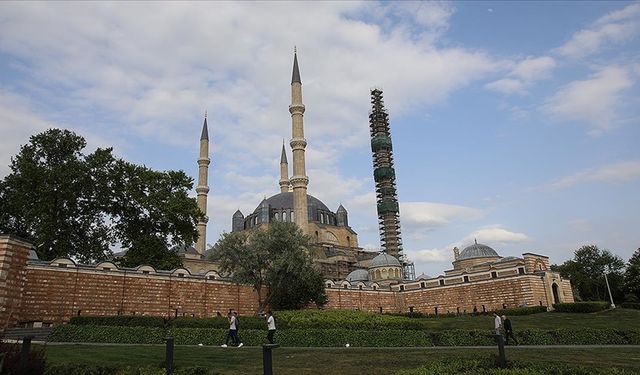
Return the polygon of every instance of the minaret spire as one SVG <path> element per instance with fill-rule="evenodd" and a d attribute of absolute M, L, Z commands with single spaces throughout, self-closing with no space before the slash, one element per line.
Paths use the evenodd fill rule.
<path fill-rule="evenodd" d="M 302 87 L 297 58 L 297 51 L 294 50 L 294 58 L 291 88 L 291 95 L 292 99 L 289 108 L 292 119 L 292 138 L 290 142 L 293 156 L 293 173 L 290 180 L 293 190 L 294 222 L 299 226 L 303 233 L 308 234 L 307 186 L 309 181 L 305 169 L 305 150 L 307 143 L 304 137 L 303 115 L 305 111 L 305 107 L 302 101 Z"/>
<path fill-rule="evenodd" d="M 208 181 L 208 167 L 210 163 L 209 154 L 209 143 L 207 119 L 207 114 L 206 111 L 200 140 L 200 149 L 199 158 L 197 162 L 199 170 L 198 177 L 198 184 L 196 188 L 197 196 L 197 203 L 200 210 L 205 216 L 203 220 L 199 221 L 197 225 L 198 235 L 198 239 L 196 245 L 196 250 L 200 256 L 203 256 L 206 249 L 206 228 L 208 220 L 207 213 L 207 199 L 209 190 Z"/>
<path fill-rule="evenodd" d="M 280 164 L 280 172 L 281 176 L 279 181 L 280 191 L 283 192 L 288 192 L 290 183 L 288 175 L 288 164 L 286 156 L 284 141 L 283 139 L 282 150 Z"/>

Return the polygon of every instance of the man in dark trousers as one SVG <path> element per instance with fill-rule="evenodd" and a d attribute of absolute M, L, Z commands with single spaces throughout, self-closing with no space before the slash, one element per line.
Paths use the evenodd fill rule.
<path fill-rule="evenodd" d="M 505 344 L 508 345 L 509 343 L 509 337 L 511 337 L 516 346 L 519 345 L 519 344 L 516 338 L 513 333 L 511 322 L 509 318 L 503 314 L 502 318 L 503 326 L 505 333 Z"/>
<path fill-rule="evenodd" d="M 275 321 L 271 310 L 269 310 L 266 317 L 267 321 L 268 330 L 267 339 L 270 344 L 274 344 L 274 335 L 276 331 Z"/>

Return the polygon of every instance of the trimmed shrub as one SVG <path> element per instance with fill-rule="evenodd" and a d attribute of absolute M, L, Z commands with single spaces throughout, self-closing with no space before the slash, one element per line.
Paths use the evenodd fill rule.
<path fill-rule="evenodd" d="M 165 327 L 165 321 L 162 317 L 152 316 L 130 315 L 118 315 L 116 316 L 76 316 L 71 318 L 70 324 L 75 325 L 113 326 L 145 327 Z"/>
<path fill-rule="evenodd" d="M 605 310 L 609 308 L 609 302 L 603 301 L 590 301 L 586 302 L 564 303 L 553 304 L 555 311 L 559 312 L 578 313 L 589 313 L 601 311 Z"/>
<path fill-rule="evenodd" d="M 173 319 L 169 322 L 170 326 L 177 328 L 212 328 L 229 329 L 229 324 L 228 319 L 225 317 L 199 318 L 187 317 L 180 317 Z M 266 322 L 264 318 L 253 316 L 237 316 L 237 324 L 239 329 L 266 329 Z"/>
<path fill-rule="evenodd" d="M 166 375 L 165 369 L 159 368 L 147 367 L 139 368 L 129 367 L 122 369 L 112 367 L 98 366 L 94 366 L 82 364 L 65 364 L 61 365 L 56 365 L 48 367 L 43 373 L 46 375 Z M 220 375 L 220 373 L 213 370 L 200 367 L 189 367 L 181 368 L 179 367 L 174 369 L 173 374 L 176 375 Z"/>
<path fill-rule="evenodd" d="M 534 363 L 520 362 L 510 362 L 504 370 L 497 367 L 493 360 L 489 359 L 483 360 L 449 360 L 434 362 L 418 368 L 410 370 L 403 370 L 395 373 L 395 375 L 455 375 L 459 374 L 464 375 L 480 374 L 493 375 L 545 375 L 549 374 L 562 375 L 618 375 L 631 374 L 634 372 L 616 368 L 605 368 L 601 369 L 563 364 Z"/>
<path fill-rule="evenodd" d="M 48 341 L 55 342 L 78 342 L 115 343 L 152 344 L 162 344 L 167 331 L 163 328 L 151 327 L 124 327 L 103 326 L 81 325 L 60 325 L 52 328 L 51 332 L 48 337 Z"/>
<path fill-rule="evenodd" d="M 496 310 L 499 315 L 514 316 L 530 315 L 534 314 L 543 313 L 547 312 L 547 306 L 533 306 L 531 307 L 524 307 Z"/>

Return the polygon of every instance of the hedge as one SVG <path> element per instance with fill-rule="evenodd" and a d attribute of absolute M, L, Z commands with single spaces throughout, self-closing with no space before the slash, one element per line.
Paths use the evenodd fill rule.
<path fill-rule="evenodd" d="M 154 327 L 165 327 L 165 320 L 161 317 L 153 316 L 131 315 L 118 315 L 116 316 L 75 316 L 70 319 L 70 324 L 75 325 L 86 325 L 107 326 Z"/>
<path fill-rule="evenodd" d="M 491 330 L 449 330 L 432 332 L 421 330 L 397 330 L 293 329 L 277 331 L 275 338 L 280 345 L 288 347 L 334 347 L 343 346 L 348 343 L 355 347 L 414 347 L 437 346 L 490 346 L 495 345 Z M 227 329 L 195 328 L 173 328 L 166 330 L 153 327 L 114 327 L 65 325 L 54 327 L 49 337 L 50 342 L 85 342 L 147 344 L 162 344 L 165 336 L 173 336 L 177 345 L 221 345 L 225 340 Z M 548 330 L 536 329 L 524 329 L 515 333 L 520 344 L 529 345 L 592 345 L 597 344 L 640 345 L 640 330 L 594 329 L 584 328 L 579 330 L 565 329 Z M 250 346 L 258 346 L 265 342 L 266 330 L 240 329 L 239 334 L 243 344 Z"/>
<path fill-rule="evenodd" d="M 147 367 L 139 368 L 135 367 L 119 368 L 108 366 L 95 366 L 83 364 L 64 364 L 50 366 L 44 371 L 44 375 L 165 375 L 166 371 L 161 368 Z M 220 375 L 221 373 L 201 367 L 188 367 L 182 368 L 178 367 L 173 370 L 173 375 Z"/>
<path fill-rule="evenodd" d="M 408 370 L 403 370 L 395 373 L 394 375 L 456 375 L 460 374 L 465 375 L 479 374 L 494 375 L 545 375 L 549 374 L 562 375 L 618 375 L 631 374 L 636 372 L 617 368 L 605 368 L 601 369 L 563 364 L 534 363 L 522 362 L 510 362 L 507 368 L 503 369 L 498 368 L 494 360 L 445 360 L 427 364 L 416 369 Z"/>
<path fill-rule="evenodd" d="M 563 303 L 554 304 L 553 306 L 556 312 L 581 313 L 589 313 L 603 311 L 609 308 L 609 302 L 603 301 L 589 301 L 587 302 Z"/>

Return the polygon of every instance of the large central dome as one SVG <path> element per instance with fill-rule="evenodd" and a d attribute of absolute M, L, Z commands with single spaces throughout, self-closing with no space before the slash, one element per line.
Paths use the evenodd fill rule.
<path fill-rule="evenodd" d="M 266 199 L 266 203 L 273 209 L 293 209 L 293 192 L 281 192 Z M 326 211 L 330 211 L 328 207 L 321 201 L 311 195 L 307 195 L 308 205 L 314 206 L 318 209 Z M 261 205 L 257 205 L 259 206 L 253 211 L 256 213 L 260 210 Z"/>

